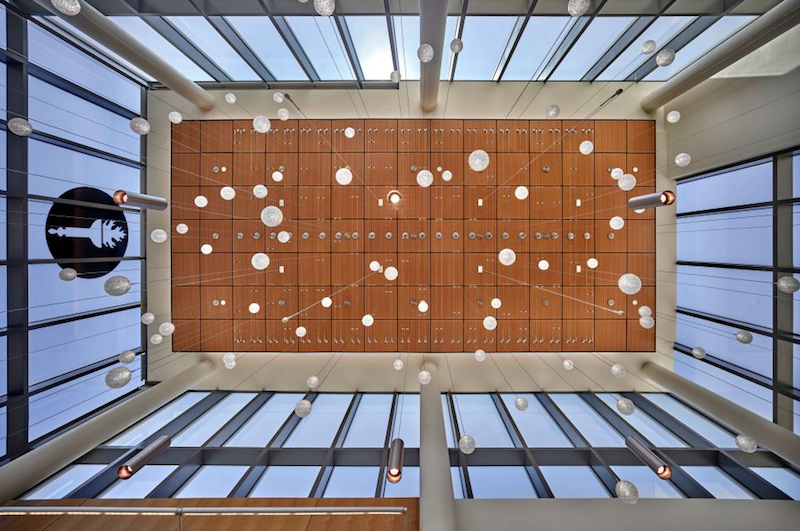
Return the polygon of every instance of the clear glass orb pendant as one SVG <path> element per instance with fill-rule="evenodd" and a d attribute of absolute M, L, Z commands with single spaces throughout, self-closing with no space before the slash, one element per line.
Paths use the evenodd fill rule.
<path fill-rule="evenodd" d="M 560 115 L 560 111 L 561 111 L 559 106 L 554 104 L 552 104 L 547 108 L 546 113 L 547 117 L 551 119 L 555 119 L 556 118 Z"/>
<path fill-rule="evenodd" d="M 498 255 L 498 259 L 501 264 L 505 266 L 510 266 L 514 264 L 516 260 L 516 253 L 512 249 L 506 248 L 501 250 Z"/>
<path fill-rule="evenodd" d="M 283 219 L 283 213 L 277 206 L 271 205 L 264 208 L 261 213 L 260 217 L 265 226 L 274 228 L 278 226 L 282 223 Z"/>
<path fill-rule="evenodd" d="M 635 404 L 630 399 L 626 398 L 621 398 L 616 402 L 616 406 L 619 412 L 624 415 L 630 415 L 634 413 L 635 409 Z"/>
<path fill-rule="evenodd" d="M 483 349 L 479 349 L 475 351 L 474 355 L 474 359 L 479 362 L 484 362 L 486 359 L 486 353 Z"/>
<path fill-rule="evenodd" d="M 631 273 L 626 273 L 621 276 L 618 281 L 618 286 L 622 292 L 628 295 L 633 295 L 637 293 L 641 290 L 642 286 L 642 282 L 640 278 L 636 275 Z"/>
<path fill-rule="evenodd" d="M 642 43 L 641 49 L 641 53 L 645 55 L 651 55 L 655 50 L 657 46 L 656 42 L 653 40 L 647 40 Z"/>
<path fill-rule="evenodd" d="M 183 119 L 182 114 L 176 111 L 173 111 L 168 114 L 168 118 L 171 123 L 176 124 L 180 124 Z"/>
<path fill-rule="evenodd" d="M 626 480 L 620 480 L 615 487 L 615 493 L 620 500 L 627 504 L 632 505 L 638 502 L 639 498 L 638 490 L 634 484 Z"/>
<path fill-rule="evenodd" d="M 81 9 L 81 5 L 79 0 L 51 0 L 51 3 L 56 10 L 63 14 L 67 16 L 74 16 L 80 13 Z"/>
<path fill-rule="evenodd" d="M 335 8 L 335 0 L 314 0 L 314 7 L 317 13 L 321 16 L 329 17 L 333 15 Z"/>
<path fill-rule="evenodd" d="M 784 293 L 792 294 L 800 290 L 800 281 L 792 276 L 785 276 L 778 279 L 777 284 L 778 290 Z"/>
<path fill-rule="evenodd" d="M 113 276 L 106 280 L 104 284 L 104 289 L 106 293 L 112 296 L 121 296 L 127 294 L 132 285 L 130 280 L 124 276 L 116 275 L 118 276 Z"/>
<path fill-rule="evenodd" d="M 14 134 L 18 136 L 24 137 L 28 136 L 33 132 L 33 128 L 29 121 L 23 118 L 16 117 L 11 119 L 7 122 L 7 126 L 10 131 Z"/>
<path fill-rule="evenodd" d="M 481 172 L 487 169 L 489 165 L 490 161 L 489 156 L 487 152 L 479 149 L 472 152 L 469 157 L 468 160 L 469 167 L 474 171 Z"/>
<path fill-rule="evenodd" d="M 668 113 L 666 118 L 669 123 L 677 123 L 681 118 L 681 114 L 678 110 L 673 110 Z"/>
<path fill-rule="evenodd" d="M 672 49 L 668 48 L 663 48 L 656 56 L 656 62 L 658 66 L 662 67 L 666 67 L 672 64 L 675 60 L 676 54 Z"/>
<path fill-rule="evenodd" d="M 694 347 L 692 350 L 692 354 L 695 358 L 700 359 L 701 359 L 705 358 L 707 353 L 705 349 L 701 347 Z"/>
<path fill-rule="evenodd" d="M 417 55 L 419 60 L 423 63 L 429 63 L 433 59 L 434 55 L 434 49 L 430 44 L 424 43 L 419 46 L 417 51 Z"/>
<path fill-rule="evenodd" d="M 455 38 L 451 41 L 450 46 L 450 48 L 453 53 L 460 53 L 463 49 L 463 42 L 461 39 Z"/>
<path fill-rule="evenodd" d="M 476 443 L 473 437 L 465 434 L 459 440 L 459 448 L 463 453 L 467 455 L 471 454 L 475 451 L 476 447 Z"/>
<path fill-rule="evenodd" d="M 58 275 L 61 280 L 66 281 L 73 281 L 78 276 L 76 270 L 72 268 L 64 268 L 59 271 Z"/>
<path fill-rule="evenodd" d="M 567 8 L 570 15 L 574 17 L 579 17 L 584 15 L 588 12 L 590 5 L 590 0 L 569 0 Z"/>
<path fill-rule="evenodd" d="M 127 367 L 117 367 L 110 370 L 105 377 L 106 386 L 112 389 L 120 389 L 129 383 L 133 374 Z"/>
<path fill-rule="evenodd" d="M 132 131 L 139 135 L 147 135 L 150 131 L 151 127 L 148 121 L 141 117 L 134 117 L 130 122 L 130 127 Z"/>

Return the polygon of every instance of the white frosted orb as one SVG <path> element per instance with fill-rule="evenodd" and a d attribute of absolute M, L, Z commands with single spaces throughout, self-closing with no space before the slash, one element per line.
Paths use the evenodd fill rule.
<path fill-rule="evenodd" d="M 626 369 L 623 364 L 616 363 L 618 364 L 614 364 L 611 368 L 611 373 L 614 377 L 619 378 L 623 378 L 626 374 Z"/>
<path fill-rule="evenodd" d="M 136 359 L 136 355 L 133 351 L 129 350 L 125 350 L 119 354 L 118 358 L 119 362 L 124 364 L 128 364 L 132 362 Z"/>
<path fill-rule="evenodd" d="M 484 318 L 483 322 L 483 326 L 486 330 L 491 331 L 496 329 L 497 325 L 497 321 L 495 317 L 491 316 L 488 316 Z"/>
<path fill-rule="evenodd" d="M 295 335 L 300 338 L 301 338 L 305 337 L 307 333 L 307 329 L 303 326 L 298 326 L 295 331 Z"/>
<path fill-rule="evenodd" d="M 354 128 L 352 127 L 348 127 L 346 128 L 345 129 L 344 134 L 346 138 L 351 139 L 355 137 L 356 132 Z"/>
<path fill-rule="evenodd" d="M 176 227 L 176 232 L 182 235 L 188 233 L 189 229 L 188 225 L 184 223 L 179 223 Z"/>
<path fill-rule="evenodd" d="M 418 382 L 422 385 L 426 385 L 430 383 L 432 379 L 431 373 L 427 370 L 423 370 L 418 373 Z"/>
<path fill-rule="evenodd" d="M 687 153 L 679 153 L 675 158 L 675 164 L 679 167 L 685 167 L 690 164 L 692 160 L 691 156 Z"/>
<path fill-rule="evenodd" d="M 398 358 L 393 361 L 393 366 L 394 370 L 399 371 L 401 371 L 404 367 L 404 363 L 402 359 Z"/>
<path fill-rule="evenodd" d="M 429 305 L 425 300 L 421 300 L 417 305 L 418 311 L 421 313 L 425 313 L 429 310 Z"/>
<path fill-rule="evenodd" d="M 546 113 L 547 117 L 552 119 L 557 118 L 560 114 L 560 108 L 558 105 L 552 104 L 546 109 Z"/>
<path fill-rule="evenodd" d="M 652 311 L 650 307 L 645 305 L 642 305 L 638 310 L 639 315 L 643 317 L 646 316 L 652 316 Z"/>
<path fill-rule="evenodd" d="M 586 155 L 591 154 L 594 149 L 594 143 L 588 140 L 584 140 L 579 146 L 579 150 L 581 154 Z"/>
<path fill-rule="evenodd" d="M 15 117 L 8 121 L 7 124 L 8 129 L 14 134 L 18 136 L 25 137 L 29 136 L 33 131 L 33 127 L 26 119 Z"/>
<path fill-rule="evenodd" d="M 449 170 L 445 170 L 442 174 L 441 178 L 443 179 L 441 180 L 448 182 L 452 180 L 453 176 L 452 172 Z"/>
<path fill-rule="evenodd" d="M 653 40 L 647 40 L 642 43 L 641 49 L 641 53 L 645 55 L 651 55 L 655 50 L 657 46 L 656 42 Z"/>
<path fill-rule="evenodd" d="M 208 200 L 205 196 L 201 195 L 199 195 L 194 198 L 194 204 L 199 208 L 205 208 L 208 204 Z"/>
<path fill-rule="evenodd" d="M 424 169 L 417 173 L 416 180 L 419 186 L 425 188 L 429 187 L 433 184 L 434 178 L 433 173 L 428 170 Z"/>
<path fill-rule="evenodd" d="M 270 260 L 269 256 L 265 253 L 257 253 L 252 256 L 251 261 L 251 265 L 257 270 L 264 270 L 270 265 Z"/>
<path fill-rule="evenodd" d="M 237 100 L 237 98 L 235 94 L 231 93 L 226 93 L 224 99 L 225 97 L 225 101 L 229 104 L 235 104 Z"/>
<path fill-rule="evenodd" d="M 295 407 L 294 411 L 297 416 L 301 418 L 305 418 L 311 413 L 312 409 L 312 404 L 308 399 L 303 399 L 298 401 Z"/>
<path fill-rule="evenodd" d="M 516 409 L 520 411 L 525 411 L 529 408 L 529 404 L 528 400 L 524 397 L 520 397 L 515 398 L 514 404 Z"/>
<path fill-rule="evenodd" d="M 261 309 L 259 304 L 254 302 L 249 305 L 248 308 L 249 313 L 253 314 L 257 314 L 260 310 Z"/>
<path fill-rule="evenodd" d="M 288 110 L 284 108 L 280 108 L 277 112 L 277 115 L 280 121 L 286 121 L 290 118 L 290 114 Z"/>
<path fill-rule="evenodd" d="M 543 271 L 545 271 L 549 269 L 550 265 L 548 261 L 546 260 L 540 260 L 538 263 L 538 268 Z"/>
<path fill-rule="evenodd" d="M 624 415 L 630 415 L 634 413 L 635 409 L 635 404 L 630 399 L 626 398 L 621 398 L 616 401 L 616 406 L 619 412 Z"/>
<path fill-rule="evenodd" d="M 401 79 L 401 75 L 400 72 L 395 70 L 391 72 L 390 77 L 391 82 L 395 83 L 399 83 Z"/>
<path fill-rule="evenodd" d="M 374 323 L 374 317 L 370 314 L 365 314 L 362 318 L 362 324 L 366 327 L 371 327 Z"/>
<path fill-rule="evenodd" d="M 515 190 L 515 198 L 519 200 L 524 200 L 528 198 L 529 194 L 529 189 L 525 186 L 518 186 Z"/>
<path fill-rule="evenodd" d="M 125 367 L 117 367 L 110 370 L 105 377 L 105 384 L 112 389 L 118 389 L 122 388 L 129 383 L 132 377 L 132 371 Z"/>
<path fill-rule="evenodd" d="M 261 199 L 265 198 L 268 194 L 268 190 L 266 186 L 262 184 L 259 184 L 253 187 L 253 194 L 256 198 Z"/>
<path fill-rule="evenodd" d="M 473 453 L 476 449 L 476 445 L 475 441 L 473 437 L 465 434 L 459 440 L 459 448 L 463 453 L 468 455 Z"/>
<path fill-rule="evenodd" d="M 158 329 L 160 334 L 164 336 L 169 336 L 173 334 L 175 330 L 175 325 L 170 322 L 165 322 L 160 325 Z"/>
<path fill-rule="evenodd" d="M 742 451 L 746 453 L 755 453 L 757 450 L 757 443 L 755 439 L 746 435 L 740 434 L 735 437 L 735 442 L 738 448 Z"/>
<path fill-rule="evenodd" d="M 275 92 L 274 94 L 273 92 L 272 98 L 275 103 L 283 103 L 285 98 L 284 97 L 283 93 L 279 92 Z"/>
<path fill-rule="evenodd" d="M 567 8 L 570 15 L 574 17 L 579 17 L 584 15 L 587 13 L 590 6 L 590 0 L 569 0 Z"/>
<path fill-rule="evenodd" d="M 486 352 L 482 349 L 477 349 L 474 354 L 474 359 L 479 362 L 483 362 L 485 361 L 487 357 Z"/>
<path fill-rule="evenodd" d="M 642 316 L 639 320 L 640 326 L 645 329 L 651 329 L 655 325 L 655 321 L 653 317 L 651 316 Z"/>
<path fill-rule="evenodd" d="M 321 303 L 322 307 L 327 308 L 331 307 L 332 305 L 332 300 L 331 298 L 326 296 L 321 299 Z"/>
<path fill-rule="evenodd" d="M 56 10 L 65 15 L 70 16 L 74 16 L 81 12 L 81 5 L 79 0 L 51 0 L 51 3 Z"/>
<path fill-rule="evenodd" d="M 778 279 L 777 284 L 778 290 L 784 293 L 792 294 L 800 290 L 800 282 L 795 277 L 791 276 L 785 276 Z"/>
<path fill-rule="evenodd" d="M 151 128 L 149 122 L 145 118 L 139 117 L 134 117 L 130 122 L 130 127 L 132 131 L 141 136 L 149 134 Z"/>
<path fill-rule="evenodd" d="M 171 123 L 176 124 L 180 124 L 183 119 L 182 114 L 176 111 L 173 111 L 168 114 L 168 118 Z"/>
<path fill-rule="evenodd" d="M 160 229 L 154 229 L 150 234 L 150 238 L 153 242 L 158 244 L 163 243 L 167 240 L 168 236 L 167 232 L 165 230 L 158 228 Z"/>
<path fill-rule="evenodd" d="M 672 64 L 676 57 L 676 53 L 672 49 L 668 48 L 663 48 L 656 56 L 656 62 L 658 66 L 662 67 L 666 67 Z"/>
<path fill-rule="evenodd" d="M 613 216 L 609 221 L 609 226 L 614 230 L 620 230 L 624 227 L 625 223 L 625 221 L 622 217 L 618 216 Z"/>
<path fill-rule="evenodd" d="M 233 353 L 228 352 L 230 353 L 225 353 L 222 358 L 223 362 L 223 363 L 228 364 L 236 361 L 236 355 Z"/>
<path fill-rule="evenodd" d="M 203 244 L 200 249 L 201 253 L 205 255 L 211 255 L 213 251 L 213 247 L 209 244 Z"/>
<path fill-rule="evenodd" d="M 152 324 L 155 320 L 155 315 L 151 312 L 147 312 L 143 314 L 142 315 L 140 319 L 140 320 L 142 324 L 147 325 Z"/>
<path fill-rule="evenodd" d="M 595 269 L 599 266 L 599 261 L 595 258 L 589 258 L 587 261 L 587 266 L 591 269 Z"/>
<path fill-rule="evenodd" d="M 127 278 L 121 275 L 117 275 L 111 277 L 104 282 L 104 289 L 107 294 L 113 296 L 121 296 L 127 294 L 131 287 L 131 281 Z"/>
<path fill-rule="evenodd" d="M 705 349 L 701 347 L 694 347 L 692 350 L 692 354 L 695 358 L 700 359 L 702 359 L 706 357 L 707 353 Z"/>
<path fill-rule="evenodd" d="M 678 110 L 673 110 L 668 113 L 666 118 L 669 123 L 677 123 L 681 118 L 681 114 Z"/>
<path fill-rule="evenodd" d="M 385 278 L 390 281 L 393 281 L 397 279 L 399 274 L 398 270 L 395 267 L 391 266 L 385 269 L 384 274 Z"/>
<path fill-rule="evenodd" d="M 162 343 L 163 341 L 163 337 L 160 333 L 156 333 L 150 336 L 150 343 L 154 345 L 158 345 Z"/>
<path fill-rule="evenodd" d="M 629 191 L 633 189 L 636 185 L 637 181 L 635 177 L 631 174 L 624 174 L 618 181 L 618 187 L 624 191 Z"/>
<path fill-rule="evenodd" d="M 307 386 L 311 389 L 315 389 L 319 386 L 320 382 L 318 377 L 314 375 L 308 377 L 306 381 Z"/>
<path fill-rule="evenodd" d="M 502 265 L 506 266 L 510 266 L 514 264 L 516 260 L 516 253 L 512 249 L 506 248 L 501 250 L 498 255 L 498 259 Z"/>
<path fill-rule="evenodd" d="M 575 365 L 573 361 L 569 359 L 565 359 L 562 363 L 563 368 L 568 371 L 570 371 L 574 369 Z"/>
<path fill-rule="evenodd" d="M 77 278 L 77 271 L 72 268 L 64 268 L 59 271 L 58 275 L 61 280 L 66 281 L 71 281 Z"/>
<path fill-rule="evenodd" d="M 317 13 L 321 16 L 329 16 L 333 15 L 335 8 L 335 0 L 314 0 L 314 7 Z"/>
<path fill-rule="evenodd" d="M 453 53 L 460 53 L 463 49 L 464 45 L 462 40 L 458 38 L 454 38 L 450 43 L 450 48 Z"/>
<path fill-rule="evenodd" d="M 236 366 L 236 360 L 234 359 L 232 360 L 223 362 L 225 369 L 229 370 L 233 370 Z"/>
<path fill-rule="evenodd" d="M 502 303 L 501 299 L 497 298 L 493 298 L 490 303 L 490 304 L 493 309 L 497 309 L 501 308 L 502 304 Z"/>
<path fill-rule="evenodd" d="M 335 179 L 338 184 L 344 186 L 349 185 L 353 179 L 353 175 L 351 170 L 347 167 L 343 167 L 338 169 L 335 174 Z"/>
<path fill-rule="evenodd" d="M 639 499 L 639 495 L 638 490 L 634 484 L 626 480 L 619 480 L 615 487 L 615 491 L 618 498 L 623 502 L 630 505 L 636 504 Z"/>
<path fill-rule="evenodd" d="M 220 195 L 224 200 L 229 201 L 234 199 L 236 195 L 236 192 L 234 188 L 229 186 L 225 186 L 220 189 Z"/>
<path fill-rule="evenodd" d="M 475 150 L 469 155 L 468 162 L 469 166 L 472 170 L 477 172 L 481 172 L 487 169 L 489 165 L 490 161 L 489 155 L 486 151 L 478 149 L 480 150 Z"/>
<path fill-rule="evenodd" d="M 417 51 L 417 55 L 419 60 L 423 63 L 428 63 L 433 59 L 434 55 L 434 49 L 430 44 L 424 43 L 419 46 Z"/>
<path fill-rule="evenodd" d="M 283 219 L 283 212 L 277 207 L 273 205 L 269 205 L 263 209 L 260 215 L 261 219 L 265 226 L 273 228 L 278 226 L 282 223 Z"/>
<path fill-rule="evenodd" d="M 371 261 L 369 267 L 370 270 L 374 272 L 375 272 L 379 271 L 381 267 L 379 262 L 375 261 Z"/>
<path fill-rule="evenodd" d="M 610 173 L 611 177 L 615 180 L 619 180 L 624 174 L 624 170 L 620 168 L 613 168 Z"/>
<path fill-rule="evenodd" d="M 751 332 L 743 330 L 739 330 L 735 336 L 737 341 L 743 344 L 750 344 L 753 340 L 753 336 Z"/>
<path fill-rule="evenodd" d="M 282 172 L 277 170 L 273 172 L 271 176 L 274 182 L 280 182 L 283 180 L 284 176 Z"/>
<path fill-rule="evenodd" d="M 257 132 L 262 133 L 267 133 L 271 126 L 271 122 L 267 117 L 262 115 L 257 115 L 253 120 L 253 127 Z"/>
<path fill-rule="evenodd" d="M 642 286 L 642 282 L 640 278 L 636 275 L 631 273 L 626 273 L 621 276 L 618 280 L 618 286 L 622 292 L 628 295 L 633 295 L 637 293 L 641 290 Z"/>

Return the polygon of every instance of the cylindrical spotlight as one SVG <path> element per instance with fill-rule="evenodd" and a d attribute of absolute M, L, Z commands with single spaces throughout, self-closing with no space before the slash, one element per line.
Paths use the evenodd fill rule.
<path fill-rule="evenodd" d="M 161 436 L 148 446 L 136 455 L 129 461 L 118 469 L 118 477 L 123 480 L 129 479 L 139 470 L 148 464 L 159 455 L 169 448 L 171 443 L 171 437 L 167 436 Z"/>
<path fill-rule="evenodd" d="M 625 440 L 627 447 L 649 468 L 660 478 L 664 480 L 670 479 L 672 473 L 670 467 L 658 456 L 649 448 L 633 436 L 628 436 Z"/>
<path fill-rule="evenodd" d="M 671 205 L 674 203 L 676 198 L 675 193 L 669 190 L 662 191 L 631 198 L 628 201 L 628 208 L 634 210 L 648 208 L 653 208 Z"/>
<path fill-rule="evenodd" d="M 400 438 L 395 438 L 392 442 L 390 448 L 387 470 L 387 478 L 389 482 L 396 483 L 400 481 L 402 477 L 402 470 L 404 454 L 404 441 Z"/>
<path fill-rule="evenodd" d="M 137 207 L 141 209 L 150 209 L 162 211 L 167 209 L 168 205 L 168 201 L 161 197 L 125 191 L 126 190 L 119 190 L 114 193 L 113 198 L 115 203 L 120 206 Z"/>

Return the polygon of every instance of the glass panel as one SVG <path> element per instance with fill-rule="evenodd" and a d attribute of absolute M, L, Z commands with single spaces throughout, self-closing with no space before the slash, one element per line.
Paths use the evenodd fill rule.
<path fill-rule="evenodd" d="M 679 182 L 677 188 L 677 212 L 680 213 L 772 201 L 772 178 L 773 166 L 771 161 L 735 168 L 707 177 L 685 182 Z M 702 228 L 696 226 L 695 231 Z"/>
<path fill-rule="evenodd" d="M 756 18 L 755 16 L 724 16 L 719 20 L 677 52 L 675 60 L 669 67 L 658 67 L 650 74 L 643 79 L 646 81 L 665 81 L 681 71 L 707 52 L 720 44 Z"/>
<path fill-rule="evenodd" d="M 399 71 L 403 80 L 416 80 L 420 78 L 420 62 L 417 56 L 417 51 L 420 44 L 420 20 L 418 16 L 393 16 L 392 19 L 398 54 Z M 445 38 L 442 61 L 443 78 L 450 69 L 445 70 L 445 60 L 449 68 L 451 52 L 449 46 L 452 36 L 449 40 Z M 456 17 L 448 17 L 448 25 L 454 28 L 455 24 L 450 20 Z M 452 33 L 446 30 L 446 35 L 452 35 Z"/>
<path fill-rule="evenodd" d="M 258 76 L 247 64 L 242 58 L 217 31 L 213 26 L 202 17 L 196 16 L 172 16 L 165 18 L 199 49 L 227 73 L 232 80 L 237 81 L 259 80 Z"/>
<path fill-rule="evenodd" d="M 670 415 L 709 441 L 715 446 L 721 448 L 735 448 L 735 435 L 725 429 L 703 415 L 692 409 L 668 394 L 664 393 L 643 393 L 642 395 Z"/>
<path fill-rule="evenodd" d="M 459 55 L 455 76 L 455 80 L 491 80 L 498 69 L 500 62 L 507 47 L 513 30 L 518 22 L 518 17 L 510 16 L 466 16 L 462 38 L 464 45 L 463 51 Z"/>
<path fill-rule="evenodd" d="M 173 440 L 171 446 L 176 447 L 186 446 L 193 447 L 201 446 L 207 441 L 255 397 L 257 393 L 231 393 L 208 411 L 181 431 Z"/>
<path fill-rule="evenodd" d="M 376 489 L 379 467 L 349 466 L 337 466 L 334 467 L 323 497 L 328 498 L 374 498 Z"/>
<path fill-rule="evenodd" d="M 284 393 L 278 393 L 271 398 L 254 414 L 248 420 L 224 445 L 234 447 L 266 447 L 275 435 L 279 429 L 292 413 L 297 402 L 302 399 L 305 395 L 301 393 L 288 394 Z"/>
<path fill-rule="evenodd" d="M 420 423 L 419 418 L 420 402 L 420 398 L 418 394 L 412 394 L 404 393 L 399 396 L 393 426 L 392 438 L 399 437 L 403 439 L 406 448 L 418 448 L 420 439 L 419 432 Z"/>
<path fill-rule="evenodd" d="M 198 470 L 187 483 L 182 486 L 179 491 L 175 493 L 174 498 L 226 498 L 231 492 L 238 482 L 248 469 L 248 466 L 219 465 L 205 465 Z"/>
<path fill-rule="evenodd" d="M 492 399 L 488 394 L 458 394 L 453 396 L 456 409 L 456 417 L 459 422 L 461 434 L 470 434 L 475 440 L 477 445 L 483 448 L 513 447 L 513 443 Z"/>
<path fill-rule="evenodd" d="M 763 478 L 790 497 L 795 500 L 800 500 L 800 476 L 794 471 L 788 468 L 772 467 L 750 467 L 751 470 Z"/>
<path fill-rule="evenodd" d="M 420 473 L 419 467 L 404 466 L 403 468 L 401 481 L 397 483 L 392 483 L 384 479 L 385 483 L 384 497 L 389 498 L 396 498 L 400 497 L 413 498 L 419 497 L 420 483 L 419 485 Z"/>
<path fill-rule="evenodd" d="M 501 395 L 505 404 L 528 447 L 574 447 L 570 441 L 547 412 L 534 394 L 530 393 L 519 394 L 528 400 L 529 405 L 526 411 L 517 410 L 514 404 L 517 395 L 509 394 Z"/>
<path fill-rule="evenodd" d="M 549 79 L 556 81 L 561 80 L 580 80 L 584 75 L 617 40 L 637 18 L 634 17 L 595 17 Z"/>
<path fill-rule="evenodd" d="M 0 46 L 5 50 L 7 39 L 6 32 L 7 16 L 6 9 L 3 4 L 0 8 Z"/>
<path fill-rule="evenodd" d="M 31 491 L 22 496 L 21 499 L 29 500 L 60 499 L 64 498 L 71 492 L 77 488 L 96 474 L 103 470 L 107 466 L 102 464 L 79 464 L 69 466 L 36 487 Z"/>
<path fill-rule="evenodd" d="M 0 131 L 0 164 L 2 168 L 8 168 L 7 161 L 7 139 L 6 132 L 4 129 Z M 7 190 L 7 171 L 0 171 L 0 190 Z M 5 107 L 5 104 L 2 106 Z M 30 145 L 30 138 L 29 143 Z"/>
<path fill-rule="evenodd" d="M 143 499 L 151 492 L 177 468 L 177 465 L 147 465 L 130 478 L 126 480 L 116 480 L 111 486 L 98 496 L 98 498 L 105 499 Z"/>
<path fill-rule="evenodd" d="M 450 467 L 451 475 L 451 479 L 453 486 L 455 499 L 463 499 L 464 495 L 462 483 L 462 469 L 459 467 Z"/>
<path fill-rule="evenodd" d="M 284 17 L 312 64 L 321 80 L 353 80 L 354 76 L 337 28 L 330 17 L 315 17 L 296 16 L 292 17 Z"/>
<path fill-rule="evenodd" d="M 714 466 L 682 466 L 681 468 L 691 476 L 707 490 L 717 499 L 753 499 L 757 497 L 719 468 Z"/>
<path fill-rule="evenodd" d="M 0 297 L 0 328 L 7 328 L 7 316 L 8 312 L 7 303 L 7 297 Z M 7 286 L 7 266 L 0 266 L 0 286 Z"/>
<path fill-rule="evenodd" d="M 468 472 L 473 492 L 473 498 L 478 499 L 521 499 L 538 498 L 524 467 L 520 466 L 469 466 Z"/>
<path fill-rule="evenodd" d="M 564 394 L 559 393 L 548 395 L 556 404 L 589 443 L 595 447 L 620 447 L 625 446 L 622 436 L 584 401 L 577 394 Z"/>
<path fill-rule="evenodd" d="M 213 81 L 212 77 L 187 57 L 143 20 L 139 17 L 129 16 L 108 17 L 122 29 L 136 39 L 143 45 L 164 59 L 190 79 L 197 81 Z"/>
<path fill-rule="evenodd" d="M 248 496 L 252 498 L 299 498 L 308 497 L 320 470 L 319 466 L 269 466 Z"/>
<path fill-rule="evenodd" d="M 449 405 L 449 400 L 446 394 L 441 394 L 443 413 L 444 418 L 447 444 L 449 448 L 456 448 L 455 439 L 455 434 L 452 419 L 452 414 Z"/>
<path fill-rule="evenodd" d="M 359 16 L 345 18 L 365 80 L 388 80 L 393 69 L 393 64 L 386 20 L 383 16 Z"/>
<path fill-rule="evenodd" d="M 2 107 L 0 110 L 0 116 L 3 120 L 7 120 L 7 66 L 5 62 L 0 62 L 0 107 Z M 6 168 L 5 163 L 2 168 Z"/>
<path fill-rule="evenodd" d="M 140 309 L 132 309 L 32 330 L 29 334 L 29 362 L 28 379 L 29 385 L 34 385 L 117 355 L 121 352 L 128 349 L 134 350 L 140 347 Z M 131 364 L 131 368 L 140 364 L 138 360 Z"/>
<path fill-rule="evenodd" d="M 284 445 L 286 447 L 306 447 L 311 448 L 330 447 L 352 399 L 352 394 L 320 394 L 313 402 L 312 412 L 305 418 L 301 420 L 293 431 Z"/>
<path fill-rule="evenodd" d="M 0 408 L 0 456 L 4 456 L 7 452 L 7 409 L 4 405 L 4 407 Z M 5 342 L 3 340 L 3 345 Z"/>
<path fill-rule="evenodd" d="M 57 75 L 137 113 L 141 112 L 141 86 L 121 75 L 68 44 L 62 39 L 51 34 L 34 23 L 28 21 L 28 57 L 33 62 Z"/>
<path fill-rule="evenodd" d="M 530 18 L 502 79 L 507 81 L 536 79 L 551 56 L 577 19 L 572 17 L 560 17 L 536 16 Z"/>
<path fill-rule="evenodd" d="M 590 466 L 541 466 L 541 471 L 555 498 L 608 498 L 609 494 Z"/>
<path fill-rule="evenodd" d="M 793 197 L 800 197 L 800 152 L 793 153 L 792 162 L 793 195 Z"/>
<path fill-rule="evenodd" d="M 308 79 L 286 43 L 278 32 L 271 20 L 267 17 L 225 17 L 275 77 L 279 81 L 291 80 L 292 81 Z"/>
<path fill-rule="evenodd" d="M 109 441 L 104 445 L 124 447 L 136 446 L 174 420 L 210 394 L 209 392 L 188 392 L 177 398 Z"/>
<path fill-rule="evenodd" d="M 6 336 L 2 336 L 0 339 L 0 397 L 6 398 L 7 390 L 7 365 L 8 361 Z M 0 435 L 0 439 L 5 443 L 4 432 L 3 431 L 3 435 Z M 4 429 L 6 428 L 5 424 L 0 423 L 0 429 Z M 6 411 L 4 407 L 2 411 Z M 5 285 L 4 283 L 0 285 Z"/>
<path fill-rule="evenodd" d="M 771 265 L 772 249 L 772 209 L 753 209 L 751 210 L 677 218 L 677 252 L 678 260 L 689 261 L 753 265 Z"/>
<path fill-rule="evenodd" d="M 386 395 L 364 394 L 361 399 L 344 443 L 344 447 L 384 447 L 393 395 Z"/>
<path fill-rule="evenodd" d="M 615 393 L 596 393 L 596 396 L 651 443 L 658 448 L 669 448 L 686 447 L 686 444 L 671 432 L 648 415 L 637 408 L 632 415 L 621 415 L 616 406 L 616 402 L 623 396 Z"/>
<path fill-rule="evenodd" d="M 614 473 L 621 479 L 627 480 L 635 484 L 639 493 L 640 498 L 683 498 L 682 493 L 669 481 L 660 480 L 650 469 L 645 466 L 620 466 L 616 465 L 611 467 Z"/>
<path fill-rule="evenodd" d="M 765 271 L 754 271 L 678 265 L 677 300 L 680 307 L 716 315 L 735 320 L 771 328 L 772 324 L 772 273 Z"/>

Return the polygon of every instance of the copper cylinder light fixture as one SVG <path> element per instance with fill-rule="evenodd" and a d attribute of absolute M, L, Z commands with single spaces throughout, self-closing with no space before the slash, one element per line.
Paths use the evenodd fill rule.
<path fill-rule="evenodd" d="M 404 441 L 400 438 L 395 438 L 390 445 L 390 449 L 387 470 L 387 480 L 392 483 L 398 483 L 402 477 L 402 470 L 404 454 Z"/>
<path fill-rule="evenodd" d="M 171 437 L 167 436 L 161 436 L 137 454 L 125 464 L 118 469 L 118 475 L 119 479 L 125 480 L 130 478 L 138 471 L 170 447 L 171 441 Z"/>
<path fill-rule="evenodd" d="M 119 206 L 136 207 L 142 209 L 150 209 L 162 211 L 167 209 L 168 205 L 168 201 L 161 197 L 125 191 L 126 190 L 119 190 L 114 193 L 113 198 L 114 202 Z"/>
<path fill-rule="evenodd" d="M 649 448 L 636 438 L 632 436 L 628 436 L 625 440 L 627 447 L 649 468 L 662 480 L 666 480 L 670 479 L 672 472 L 670 467 L 657 455 Z"/>
<path fill-rule="evenodd" d="M 672 205 L 675 201 L 676 197 L 675 193 L 669 190 L 664 190 L 664 191 L 633 197 L 628 200 L 628 208 L 633 210 L 659 207 Z"/>

